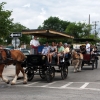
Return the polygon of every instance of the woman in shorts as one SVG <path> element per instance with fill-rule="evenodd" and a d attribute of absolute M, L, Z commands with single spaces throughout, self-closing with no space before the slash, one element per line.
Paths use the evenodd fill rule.
<path fill-rule="evenodd" d="M 54 42 L 53 41 L 50 47 L 50 50 L 48 56 L 48 62 L 51 63 L 52 61 L 52 57 L 56 55 L 57 51 L 57 47 L 56 47 Z"/>

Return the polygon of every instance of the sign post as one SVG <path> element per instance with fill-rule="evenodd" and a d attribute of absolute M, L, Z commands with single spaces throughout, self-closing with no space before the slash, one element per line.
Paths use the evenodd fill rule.
<path fill-rule="evenodd" d="M 12 39 L 12 45 L 13 45 L 16 50 L 20 44 L 20 40 L 16 37 Z"/>
<path fill-rule="evenodd" d="M 19 41 L 18 37 L 22 37 L 22 34 L 19 32 L 14 32 L 10 34 L 10 37 L 13 38 L 12 41 L 12 45 L 13 45 L 16 50 L 20 44 L 20 39 Z"/>
<path fill-rule="evenodd" d="M 16 37 L 22 37 L 22 33 L 18 32 L 14 32 L 10 34 L 10 36 L 11 38 Z"/>

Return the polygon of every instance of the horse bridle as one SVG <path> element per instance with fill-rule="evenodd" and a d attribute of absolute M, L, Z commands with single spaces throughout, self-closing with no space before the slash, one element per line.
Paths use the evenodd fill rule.
<path fill-rule="evenodd" d="M 10 58 L 11 54 L 10 50 L 2 49 L 0 49 L 0 63 L 7 63 L 9 61 L 8 56 L 9 56 Z M 3 57 L 2 54 L 3 50 L 6 54 L 6 57 Z M 8 54 L 7 55 L 7 53 L 8 53 Z"/>

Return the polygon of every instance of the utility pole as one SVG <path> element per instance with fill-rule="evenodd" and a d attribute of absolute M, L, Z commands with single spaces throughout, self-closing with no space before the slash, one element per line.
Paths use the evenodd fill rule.
<path fill-rule="evenodd" d="M 95 32 L 95 40 L 97 35 L 96 33 L 96 29 L 97 23 L 98 22 L 100 21 L 94 21 L 93 24 L 94 22 Z"/>

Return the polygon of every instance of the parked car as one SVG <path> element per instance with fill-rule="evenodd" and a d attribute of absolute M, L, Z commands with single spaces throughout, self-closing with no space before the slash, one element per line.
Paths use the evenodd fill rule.
<path fill-rule="evenodd" d="M 97 51 L 97 55 L 100 56 L 100 51 Z"/>
<path fill-rule="evenodd" d="M 30 50 L 28 49 L 21 49 L 20 51 L 25 55 L 30 55 Z"/>

